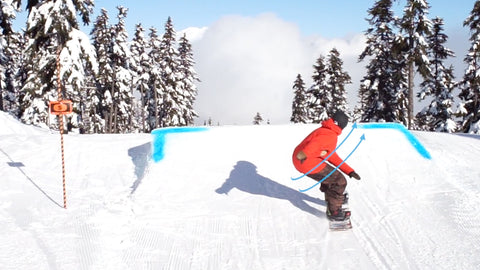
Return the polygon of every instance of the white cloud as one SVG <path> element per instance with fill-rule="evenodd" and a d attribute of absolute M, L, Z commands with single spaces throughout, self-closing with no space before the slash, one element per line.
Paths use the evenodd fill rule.
<path fill-rule="evenodd" d="M 195 107 L 200 116 L 197 124 L 201 124 L 211 116 L 214 123 L 227 124 L 251 124 L 256 113 L 260 112 L 265 120 L 269 119 L 272 124 L 280 124 L 289 123 L 293 93 L 292 87 L 297 74 L 301 74 L 306 83 L 306 88 L 310 86 L 313 66 L 320 54 L 326 56 L 333 47 L 337 48 L 344 63 L 344 68 L 356 83 L 348 86 L 350 100 L 354 101 L 357 93 L 359 77 L 363 76 L 361 70 L 363 64 L 357 64 L 357 58 L 364 46 L 364 39 L 362 34 L 344 39 L 325 39 L 321 37 L 302 37 L 296 24 L 285 21 L 270 13 L 266 13 L 255 17 L 227 16 L 222 18 L 191 40 L 193 47 L 196 64 L 195 68 L 202 82 L 198 86 L 199 91 Z M 194 35 L 191 28 L 190 35 Z"/>
<path fill-rule="evenodd" d="M 191 43 L 198 42 L 196 41 L 201 40 L 205 32 L 208 28 L 209 27 L 204 27 L 200 28 L 196 27 L 189 27 L 179 32 L 178 36 L 177 34 L 177 39 L 179 39 L 185 34 L 187 38 L 190 42 Z"/>

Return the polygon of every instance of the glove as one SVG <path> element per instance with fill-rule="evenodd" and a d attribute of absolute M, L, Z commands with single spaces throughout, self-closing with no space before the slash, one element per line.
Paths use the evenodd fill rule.
<path fill-rule="evenodd" d="M 297 159 L 300 160 L 300 161 L 302 165 L 303 163 L 306 159 L 307 157 L 303 151 L 299 151 L 296 156 Z"/>
<path fill-rule="evenodd" d="M 359 180 L 362 178 L 354 171 L 350 173 L 349 172 L 349 177 L 352 178 L 356 178 L 354 179 Z"/>

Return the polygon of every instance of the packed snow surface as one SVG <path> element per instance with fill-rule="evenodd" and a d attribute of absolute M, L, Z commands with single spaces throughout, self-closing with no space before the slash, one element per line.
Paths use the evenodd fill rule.
<path fill-rule="evenodd" d="M 203 132 L 167 134 L 163 145 L 164 158 L 157 162 L 152 161 L 152 136 L 148 134 L 106 135 L 65 134 L 65 153 L 67 209 L 63 208 L 63 195 L 60 147 L 60 135 L 56 132 L 23 125 L 6 114 L 0 113 L 0 171 L 2 187 L 0 194 L 0 269 L 294 269 L 480 269 L 480 169 L 478 161 L 480 150 L 480 137 L 456 134 L 412 132 L 432 156 L 430 160 L 422 157 L 400 131 L 391 129 L 356 129 L 338 151 L 340 156 L 346 157 L 358 143 L 362 133 L 366 138 L 347 161 L 363 179 L 348 181 L 353 230 L 334 233 L 328 230 L 323 194 L 316 188 L 304 193 L 297 191 L 316 183 L 307 177 L 294 182 L 290 179 L 300 175 L 291 165 L 291 154 L 295 146 L 318 125 L 248 126 L 213 127 Z M 343 139 L 352 126 L 348 126 L 338 140 Z"/>

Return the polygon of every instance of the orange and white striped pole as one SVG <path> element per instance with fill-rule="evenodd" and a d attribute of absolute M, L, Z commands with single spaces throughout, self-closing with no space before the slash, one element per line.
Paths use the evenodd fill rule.
<path fill-rule="evenodd" d="M 59 124 L 60 137 L 61 143 L 61 151 L 62 167 L 62 171 L 63 193 L 64 207 L 66 210 L 67 206 L 66 185 L 65 167 L 64 150 L 64 141 L 63 136 L 64 130 L 63 115 L 65 114 L 58 114 Z M 57 57 L 56 61 L 57 69 L 57 79 L 58 101 L 62 102 L 63 99 L 62 94 L 60 72 L 61 72 L 60 67 L 61 69 L 60 60 L 61 47 L 59 43 L 57 49 Z"/>
<path fill-rule="evenodd" d="M 58 101 L 50 101 L 49 105 L 49 109 L 50 113 L 58 116 L 59 123 L 59 127 L 61 143 L 62 172 L 63 190 L 64 208 L 67 209 L 66 186 L 65 168 L 64 147 L 64 141 L 63 137 L 64 129 L 64 115 L 72 113 L 73 109 L 72 100 L 63 100 L 62 94 L 61 75 L 61 67 L 60 60 L 61 46 L 60 41 L 57 48 L 56 68 L 57 74 L 57 81 Z"/>

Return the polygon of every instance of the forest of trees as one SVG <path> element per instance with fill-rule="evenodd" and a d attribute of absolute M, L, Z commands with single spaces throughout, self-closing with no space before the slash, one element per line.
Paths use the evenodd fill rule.
<path fill-rule="evenodd" d="M 57 100 L 59 87 L 64 99 L 73 100 L 73 114 L 66 116 L 63 129 L 83 133 L 118 133 L 147 132 L 160 127 L 193 125 L 198 115 L 194 109 L 199 79 L 195 71 L 192 47 L 185 36 L 177 38 L 172 19 L 168 18 L 161 34 L 156 28 L 145 29 L 139 22 L 133 36 L 129 37 L 125 25 L 128 9 L 118 6 L 113 24 L 106 9 L 102 9 L 99 16 L 93 19 L 93 0 L 0 0 L 0 110 L 15 116 L 24 123 L 56 129 L 60 128 L 58 119 L 49 114 L 48 105 L 50 101 Z M 412 129 L 447 132 L 480 133 L 480 0 L 476 0 L 464 24 L 470 31 L 470 47 L 464 59 L 467 67 L 462 78 L 455 79 L 453 67 L 445 64 L 455 54 L 445 46 L 449 38 L 444 32 L 443 18 L 428 18 L 430 6 L 427 0 L 401 0 L 406 3 L 402 14 L 393 15 L 392 5 L 400 0 L 377 0 L 367 11 L 368 28 L 365 32 L 366 46 L 357 59 L 365 64 L 366 68 L 358 90 L 359 106 L 349 108 L 345 86 L 352 83 L 350 75 L 344 68 L 340 53 L 335 47 L 326 55 L 320 55 L 313 66 L 312 85 L 307 87 L 300 73 L 294 80 L 291 123 L 319 123 L 338 109 L 348 112 L 356 122 L 399 122 Z M 17 14 L 24 5 L 28 16 L 24 31 L 16 32 L 12 26 Z M 413 105 L 416 100 L 428 104 L 415 115 Z M 88 35 L 80 31 L 80 24 L 89 24 L 93 28 Z M 263 120 L 259 112 L 254 118 L 253 124 L 260 124 Z M 204 124 L 213 124 L 211 119 Z M 414 77 L 417 85 L 414 91 Z"/>
<path fill-rule="evenodd" d="M 426 0 L 407 0 L 402 16 L 394 16 L 392 9 L 393 0 L 378 0 L 368 11 L 368 21 L 370 26 L 365 33 L 367 40 L 365 48 L 359 57 L 359 61 L 366 61 L 366 73 L 363 77 L 358 94 L 360 101 L 352 113 L 347 106 L 344 84 L 351 83 L 349 75 L 343 69 L 339 54 L 334 47 L 327 57 L 321 56 L 317 59 L 312 77 L 314 83 L 307 89 L 300 73 L 293 84 L 294 96 L 291 123 L 317 123 L 325 119 L 337 108 L 349 112 L 353 119 L 363 122 L 399 122 L 412 129 L 445 132 L 463 132 L 480 134 L 480 1 L 476 1 L 470 14 L 464 21 L 464 26 L 469 28 L 471 44 L 464 61 L 468 66 L 463 77 L 455 82 L 453 67 L 445 64 L 446 59 L 455 56 L 453 52 L 445 46 L 448 38 L 443 29 L 444 23 L 442 18 L 428 19 L 430 6 Z M 413 106 L 415 97 L 426 102 L 427 106 L 414 115 Z M 421 79 L 418 93 L 413 93 L 414 74 L 419 74 Z M 458 100 L 453 94 L 455 89 L 459 90 Z"/>
<path fill-rule="evenodd" d="M 0 109 L 18 117 L 23 123 L 58 129 L 58 119 L 49 115 L 48 103 L 58 99 L 57 89 L 60 84 L 63 99 L 73 100 L 73 114 L 66 116 L 64 129 L 85 133 L 116 133 L 147 132 L 160 127 L 192 125 L 197 114 L 193 108 L 197 92 L 196 84 L 199 80 L 193 67 L 194 63 L 192 49 L 185 35 L 177 40 L 171 17 L 166 20 L 163 36 L 154 28 L 148 29 L 148 35 L 141 24 L 137 25 L 133 38 L 129 40 L 125 22 L 128 10 L 122 6 L 117 7 L 117 14 L 115 22 L 111 24 L 107 10 L 102 9 L 100 14 L 93 22 L 89 21 L 93 11 L 93 1 L 85 0 L 57 0 L 53 1 L 31 0 L 24 2 L 20 0 L 1 0 L 0 21 Z M 12 27 L 13 21 L 24 4 L 28 13 L 26 28 L 22 33 L 15 32 Z M 77 14 L 84 24 L 93 24 L 90 36 L 80 31 Z"/>

